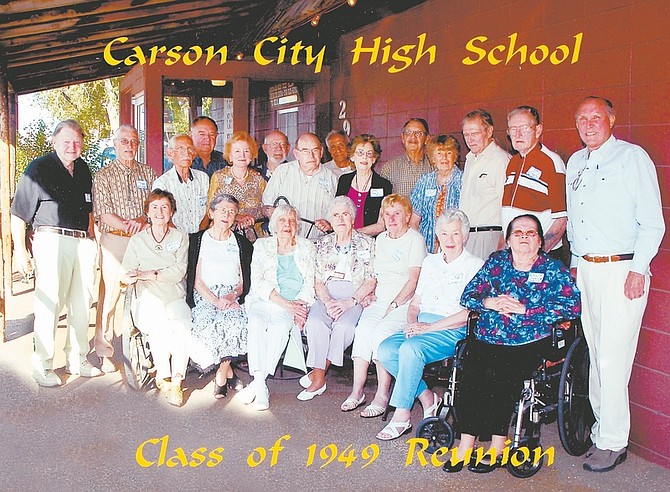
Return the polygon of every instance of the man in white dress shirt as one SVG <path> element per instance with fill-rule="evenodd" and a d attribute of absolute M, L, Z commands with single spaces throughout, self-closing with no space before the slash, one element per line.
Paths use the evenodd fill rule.
<path fill-rule="evenodd" d="M 628 386 L 642 320 L 648 298 L 650 275 L 649 264 L 657 252 L 665 230 L 658 182 L 654 163 L 642 148 L 614 137 L 611 132 L 615 122 L 615 112 L 611 102 L 604 98 L 591 96 L 581 102 L 575 114 L 577 130 L 586 147 L 576 152 L 568 161 L 566 181 L 568 220 L 568 237 L 572 246 L 572 266 L 577 268 L 577 284 L 582 296 L 582 323 L 590 354 L 589 396 L 596 420 L 590 435 L 594 444 L 586 454 L 584 468 L 589 471 L 604 472 L 611 470 L 626 459 L 630 425 Z"/>

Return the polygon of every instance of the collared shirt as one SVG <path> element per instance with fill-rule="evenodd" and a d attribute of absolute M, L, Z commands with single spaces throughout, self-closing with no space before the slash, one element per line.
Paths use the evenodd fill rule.
<path fill-rule="evenodd" d="M 194 170 L 189 170 L 189 177 L 185 182 L 174 166 L 155 180 L 153 184 L 153 189 L 162 189 L 171 192 L 174 196 L 177 206 L 176 211 L 171 219 L 179 231 L 189 234 L 197 232 L 207 209 L 207 195 L 209 187 L 209 179 L 205 172 Z"/>
<path fill-rule="evenodd" d="M 99 221 L 100 232 L 110 232 L 113 228 L 99 220 L 100 216 L 104 214 L 115 214 L 126 220 L 144 215 L 144 203 L 152 188 L 156 175 L 152 168 L 135 160 L 129 168 L 116 159 L 96 173 L 93 184 L 94 210 L 94 218 Z"/>
<path fill-rule="evenodd" d="M 563 319 L 576 319 L 581 313 L 581 301 L 580 294 L 568 270 L 561 262 L 541 253 L 529 272 L 514 269 L 511 249 L 505 249 L 491 254 L 483 266 L 466 287 L 461 298 L 461 303 L 465 308 L 479 312 L 480 316 L 475 333 L 478 339 L 490 344 L 499 345 L 521 345 L 534 342 L 551 335 L 551 324 Z M 504 315 L 497 311 L 484 308 L 484 300 L 489 297 L 497 297 L 504 294 L 512 296 L 521 302 L 526 308 L 525 314 L 516 314 Z"/>
<path fill-rule="evenodd" d="M 85 162 L 80 158 L 74 161 L 73 176 L 69 173 L 54 151 L 31 162 L 26 169 L 17 186 L 15 196 L 10 210 L 12 214 L 20 218 L 27 223 L 32 223 L 34 228 L 41 226 L 52 226 L 87 231 L 89 224 L 89 215 L 92 210 L 92 179 L 90 171 Z"/>
<path fill-rule="evenodd" d="M 374 254 L 374 239 L 353 229 L 350 245 L 342 252 L 350 258 L 349 265 L 349 272 L 337 271 L 340 264 L 340 255 L 338 251 L 336 234 L 332 233 L 320 238 L 316 245 L 316 278 L 325 284 L 329 280 L 351 280 L 355 290 L 359 288 L 364 281 L 374 277 L 372 265 Z"/>
<path fill-rule="evenodd" d="M 248 168 L 248 173 L 242 185 L 235 179 L 232 172 L 232 167 L 227 167 L 217 172 L 211 177 L 208 194 L 208 203 L 217 195 L 224 193 L 232 195 L 240 202 L 239 207 L 239 214 L 250 215 L 256 219 L 263 218 L 262 206 L 263 204 L 261 198 L 266 187 L 266 183 L 258 172 L 252 168 Z"/>
<path fill-rule="evenodd" d="M 213 150 L 210 156 L 210 161 L 205 168 L 204 162 L 201 157 L 197 156 L 193 159 L 191 169 L 205 172 L 209 178 L 217 171 L 229 166 L 223 155 L 220 151 Z"/>
<path fill-rule="evenodd" d="M 481 226 L 502 225 L 501 204 L 507 164 L 512 156 L 492 141 L 477 157 L 471 152 L 467 153 L 462 182 L 460 208 L 468 216 L 471 226 Z"/>
<path fill-rule="evenodd" d="M 445 261 L 442 253 L 429 254 L 423 262 L 415 293 L 420 299 L 419 309 L 421 313 L 427 313 L 445 316 L 453 315 L 463 309 L 459 302 L 465 287 L 480 269 L 484 263 L 482 259 L 473 255 L 464 249 L 459 257 L 450 262 Z"/>
<path fill-rule="evenodd" d="M 571 243 L 573 255 L 612 255 L 624 253 L 635 253 L 629 270 L 643 274 L 648 272 L 650 263 L 657 252 L 665 230 L 659 186 L 655 166 L 647 153 L 640 147 L 612 136 L 598 149 L 590 152 L 585 148 L 574 153 L 568 162 L 566 179 L 568 222 L 568 238 Z"/>
<path fill-rule="evenodd" d="M 565 165 L 559 155 L 539 143 L 524 157 L 519 154 L 512 157 L 507 166 L 506 177 L 502 201 L 502 226 L 504 231 L 512 220 L 519 215 L 531 213 L 539 218 L 545 235 L 556 219 L 567 216 L 565 196 Z M 561 248 L 562 244 L 559 240 L 554 249 Z"/>
<path fill-rule="evenodd" d="M 330 160 L 323 164 L 324 167 L 333 171 L 338 179 L 343 174 L 353 172 L 356 170 L 355 166 L 352 164 L 346 167 L 341 168 L 336 164 L 334 160 Z"/>
<path fill-rule="evenodd" d="M 270 179 L 273 173 L 268 167 L 268 163 L 267 159 L 261 162 L 260 158 L 251 166 L 257 171 L 258 171 L 263 178 L 266 182 Z M 279 166 L 286 163 L 288 161 L 284 160 L 276 166 Z"/>
<path fill-rule="evenodd" d="M 318 171 L 310 177 L 304 174 L 300 168 L 298 161 L 292 161 L 276 168 L 262 196 L 263 204 L 273 206 L 276 198 L 280 196 L 286 197 L 291 205 L 297 208 L 301 216 L 309 220 L 326 219 L 331 200 L 335 195 L 337 184 L 337 178 L 333 172 L 320 165 Z M 311 225 L 301 221 L 298 232 L 302 237 L 306 237 Z M 308 238 L 318 238 L 323 234 L 314 226 Z"/>
<path fill-rule="evenodd" d="M 443 187 L 438 186 L 437 177 L 437 171 L 423 175 L 418 181 L 410 196 L 412 207 L 415 214 L 421 217 L 419 232 L 424 236 L 426 244 L 427 250 L 430 253 L 436 252 L 435 226 L 437 220 L 436 213 L 436 205 L 441 192 L 445 189 L 446 194 L 442 211 L 452 208 L 458 208 L 459 206 L 462 181 L 462 171 L 455 166 Z"/>
<path fill-rule="evenodd" d="M 379 172 L 380 176 L 384 177 L 392 183 L 394 193 L 409 196 L 421 176 L 432 171 L 432 167 L 425 153 L 418 164 L 414 164 L 407 155 L 408 154 L 404 153 L 384 164 Z"/>

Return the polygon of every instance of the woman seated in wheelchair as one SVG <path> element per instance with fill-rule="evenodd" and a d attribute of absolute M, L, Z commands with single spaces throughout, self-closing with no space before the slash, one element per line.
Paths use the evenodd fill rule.
<path fill-rule="evenodd" d="M 512 414 L 525 380 L 530 378 L 541 362 L 543 353 L 550 349 L 552 324 L 563 319 L 575 319 L 581 312 L 580 295 L 568 270 L 558 261 L 547 256 L 543 250 L 543 229 L 535 215 L 521 215 L 510 223 L 506 232 L 506 241 L 509 249 L 494 252 L 466 287 L 460 302 L 467 309 L 479 312 L 480 316 L 474 335 L 476 339 L 468 343 L 468 354 L 465 360 L 456 406 L 461 439 L 458 448 L 458 461 L 449 461 L 443 466 L 446 472 L 459 472 L 471 454 L 477 436 L 492 436 L 491 444 L 484 459 L 469 461 L 468 470 L 478 473 L 487 473 L 500 466 Z"/>
<path fill-rule="evenodd" d="M 383 367 L 397 379 L 389 403 L 396 408 L 392 419 L 376 437 L 382 440 L 395 439 L 411 429 L 410 412 L 416 398 L 422 403 L 424 418 L 434 416 L 441 402 L 437 395 L 430 390 L 422 379 L 424 365 L 454 356 L 456 343 L 465 337 L 468 311 L 459 304 L 464 288 L 479 270 L 484 261 L 463 249 L 469 235 L 470 219 L 459 209 L 447 209 L 437 220 L 436 229 L 440 252 L 427 256 L 423 262 L 416 290 L 408 309 L 407 318 L 408 324 L 403 331 L 386 338 L 378 348 L 378 357 Z"/>
<path fill-rule="evenodd" d="M 151 226 L 130 238 L 122 263 L 125 272 L 121 281 L 126 284 L 135 285 L 137 297 L 133 307 L 135 324 L 140 331 L 147 335 L 156 371 L 156 387 L 166 395 L 169 403 L 180 407 L 183 402 L 181 383 L 186 371 L 188 360 L 187 342 L 191 326 L 191 311 L 185 300 L 186 293 L 183 281 L 186 273 L 188 246 L 188 236 L 171 225 L 171 218 L 176 209 L 176 201 L 171 193 L 157 188 L 149 194 L 145 202 L 145 210 Z"/>
<path fill-rule="evenodd" d="M 234 196 L 227 194 L 218 194 L 210 201 L 208 214 L 211 221 L 210 229 L 190 235 L 190 241 L 187 280 L 187 302 L 192 308 L 192 329 L 189 352 L 191 360 L 203 374 L 217 368 L 214 380 L 214 397 L 218 399 L 225 397 L 229 388 L 238 391 L 242 389 L 242 383 L 235 375 L 231 366 L 231 360 L 247 353 L 247 317 L 243 307 L 244 299 L 250 288 L 250 268 L 253 246 L 247 238 L 232 231 L 239 208 L 239 202 Z"/>
<path fill-rule="evenodd" d="M 329 210 L 328 219 L 335 232 L 321 237 L 317 243 L 315 288 L 317 299 L 310 312 L 304 328 L 308 344 L 307 366 L 314 368 L 310 373 L 301 378 L 300 383 L 305 389 L 297 396 L 298 400 L 307 401 L 325 392 L 326 388 L 325 374 L 331 363 L 337 366 L 343 366 L 343 353 L 353 340 L 356 326 L 362 312 L 361 301 L 373 292 L 376 284 L 372 266 L 374 247 L 374 239 L 353 229 L 356 215 L 356 207 L 350 198 L 345 196 L 337 196 L 332 200 Z"/>
<path fill-rule="evenodd" d="M 312 242 L 297 235 L 299 213 L 296 208 L 283 203 L 275 209 L 269 223 L 269 229 L 272 237 L 260 238 L 255 242 L 251 268 L 251 289 L 247 297 L 248 331 L 247 343 L 249 372 L 254 380 L 238 394 L 244 404 L 254 403 L 253 409 L 261 411 L 269 408 L 269 392 L 266 382 L 267 376 L 274 374 L 280 358 L 288 344 L 284 364 L 294 366 L 306 372 L 305 362 L 300 333 L 305 324 L 310 306 L 314 301 L 315 246 Z M 295 362 L 290 361 L 292 355 Z"/>

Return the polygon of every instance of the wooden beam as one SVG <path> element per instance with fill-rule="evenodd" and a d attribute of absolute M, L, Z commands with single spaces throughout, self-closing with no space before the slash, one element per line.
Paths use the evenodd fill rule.
<path fill-rule="evenodd" d="M 11 295 L 11 286 L 12 266 L 10 220 L 10 168 L 11 164 L 10 153 L 10 133 L 9 129 L 10 121 L 9 89 L 5 66 L 1 63 L 0 68 L 0 229 L 1 249 L 0 274 L 2 278 L 0 285 L 0 327 L 1 335 L 0 340 L 5 341 L 6 303 L 7 296 Z"/>

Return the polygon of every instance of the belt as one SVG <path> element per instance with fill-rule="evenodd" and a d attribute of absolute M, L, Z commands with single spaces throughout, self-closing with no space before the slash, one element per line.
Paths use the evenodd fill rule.
<path fill-rule="evenodd" d="M 39 226 L 36 230 L 36 232 L 51 232 L 59 234 L 65 236 L 83 239 L 89 238 L 88 232 L 84 231 L 71 229 L 52 226 Z"/>
<path fill-rule="evenodd" d="M 622 254 L 607 256 L 599 256 L 585 255 L 581 257 L 588 262 L 598 263 L 615 262 L 627 260 L 632 260 L 635 254 L 632 253 L 625 253 L 627 254 Z"/>
<path fill-rule="evenodd" d="M 481 232 L 498 231 L 502 231 L 502 226 L 479 226 L 477 227 L 470 227 L 470 232 Z"/>
<path fill-rule="evenodd" d="M 113 230 L 107 231 L 104 233 L 112 234 L 117 236 L 126 237 L 132 237 L 132 234 L 130 234 L 120 230 L 115 229 Z"/>

